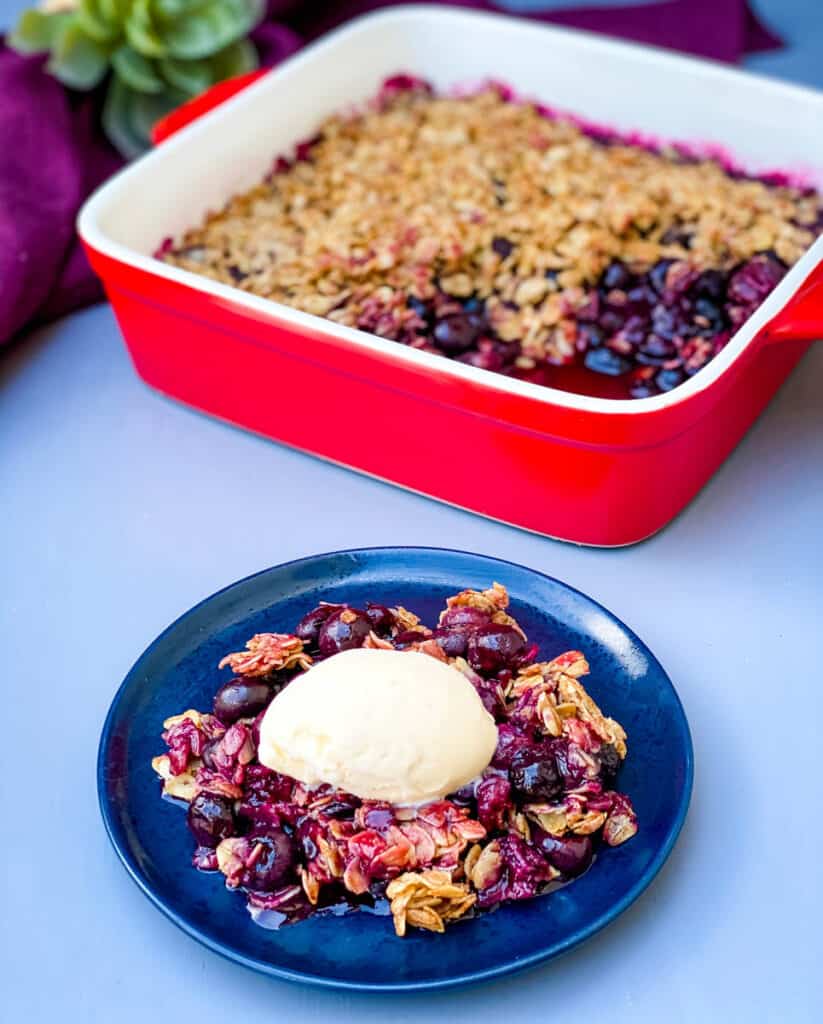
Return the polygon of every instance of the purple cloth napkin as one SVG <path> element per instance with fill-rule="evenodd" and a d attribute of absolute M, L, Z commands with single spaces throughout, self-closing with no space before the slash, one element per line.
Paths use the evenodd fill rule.
<path fill-rule="evenodd" d="M 14 141 L 0 149 L 0 345 L 27 326 L 48 321 L 100 299 L 103 291 L 86 260 L 73 230 L 76 214 L 85 197 L 123 163 L 99 128 L 100 94 L 73 94 L 44 72 L 42 57 L 21 57 L 0 43 L 0 139 Z M 551 0 L 546 0 L 547 12 L 523 14 L 528 18 L 587 29 L 732 62 L 749 52 L 780 47 L 781 41 L 758 22 L 746 0 L 671 0 L 634 6 L 574 8 L 551 11 Z M 253 34 L 263 65 L 274 65 L 314 37 L 358 13 L 403 2 L 371 0 L 270 0 L 267 19 Z M 485 0 L 453 0 L 453 5 L 497 12 L 502 8 Z"/>

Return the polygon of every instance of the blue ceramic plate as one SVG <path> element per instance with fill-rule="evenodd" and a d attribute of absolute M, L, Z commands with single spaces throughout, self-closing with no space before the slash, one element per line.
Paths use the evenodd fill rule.
<path fill-rule="evenodd" d="M 278 977 L 331 987 L 379 990 L 432 989 L 500 976 L 555 957 L 597 932 L 631 904 L 653 879 L 673 846 L 687 812 L 693 775 L 691 739 L 682 706 L 665 672 L 645 645 L 620 621 L 588 597 L 547 576 L 507 562 L 467 553 L 425 548 L 378 548 L 319 555 L 269 569 L 232 585 L 199 604 L 169 627 L 139 659 L 116 695 L 103 729 L 98 762 L 99 799 L 108 834 L 125 867 L 149 899 L 183 930 L 212 949 L 244 965 Z M 216 686 L 218 659 L 228 651 L 241 649 L 249 636 L 260 631 L 287 631 L 320 600 L 403 604 L 431 622 L 447 596 L 467 587 L 483 588 L 498 580 L 508 588 L 513 612 L 546 660 L 567 649 L 581 649 L 591 663 L 590 692 L 628 731 L 629 753 L 619 784 L 632 798 L 640 823 L 639 833 L 623 846 L 603 851 L 587 874 L 561 890 L 451 927 L 442 935 L 414 931 L 403 940 L 395 939 L 390 919 L 362 913 L 312 919 L 273 931 L 253 924 L 241 894 L 227 891 L 219 874 L 201 874 L 190 867 L 192 843 L 180 808 L 160 799 L 158 784 L 149 759 L 162 750 L 162 719 L 187 707 L 209 709 Z"/>

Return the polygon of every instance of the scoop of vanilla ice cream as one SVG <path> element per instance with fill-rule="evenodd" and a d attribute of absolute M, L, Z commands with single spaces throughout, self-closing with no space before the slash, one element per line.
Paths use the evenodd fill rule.
<path fill-rule="evenodd" d="M 364 799 L 384 800 L 395 804 L 419 804 L 443 797 L 476 777 L 491 761 L 497 742 L 497 728 L 469 680 L 461 672 L 427 654 L 376 649 L 354 649 L 331 656 L 292 681 L 270 704 L 261 722 L 258 758 L 263 765 L 313 786 L 324 782 Z"/>

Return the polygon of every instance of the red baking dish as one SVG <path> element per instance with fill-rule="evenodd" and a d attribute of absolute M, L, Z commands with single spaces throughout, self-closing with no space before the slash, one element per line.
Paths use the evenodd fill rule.
<path fill-rule="evenodd" d="M 277 153 L 287 152 L 327 114 L 373 95 L 383 78 L 404 69 L 445 88 L 496 77 L 526 95 L 601 123 L 671 139 L 721 143 L 751 172 L 781 169 L 823 187 L 823 95 L 693 59 L 506 17 L 412 5 L 364 17 L 329 35 L 273 71 L 225 85 L 182 109 L 160 129 L 169 139 L 99 189 L 82 210 L 78 228 L 94 267 L 102 278 L 139 375 L 159 391 L 243 427 L 421 493 L 533 531 L 582 544 L 609 546 L 632 544 L 655 533 L 681 511 L 731 451 L 815 338 L 823 336 L 823 238 L 816 242 L 709 366 L 666 395 L 630 401 L 587 397 L 523 382 L 426 353 L 303 313 L 159 262 L 150 255 L 166 235 L 178 235 L 236 192 L 260 181 Z"/>

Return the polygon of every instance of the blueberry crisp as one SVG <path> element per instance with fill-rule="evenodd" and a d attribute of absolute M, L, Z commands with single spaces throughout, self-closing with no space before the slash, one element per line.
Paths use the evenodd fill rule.
<path fill-rule="evenodd" d="M 229 888 L 241 890 L 253 917 L 267 927 L 297 921 L 310 915 L 360 910 L 391 914 L 398 936 L 415 927 L 441 933 L 449 923 L 494 909 L 501 904 L 552 892 L 587 870 L 595 857 L 630 839 L 639 827 L 630 799 L 615 787 L 627 751 L 625 731 L 602 712 L 580 682 L 590 669 L 581 651 L 566 651 L 544 662 L 510 613 L 507 590 L 496 583 L 486 591 L 465 590 L 449 598 L 433 629 L 404 607 L 321 603 L 302 618 L 292 634 L 260 633 L 219 663 L 233 674 L 218 687 L 211 712 L 187 710 L 164 721 L 166 752 L 152 760 L 166 797 L 187 804 L 187 821 L 195 842 L 193 865 L 203 871 L 221 871 Z M 266 766 L 267 725 L 292 696 L 313 677 L 351 658 L 367 661 L 376 657 L 422 674 L 431 669 L 442 685 L 464 688 L 492 735 L 477 775 L 430 801 L 397 803 L 361 796 L 303 774 L 303 781 Z M 467 718 L 438 724 L 451 731 L 459 748 Z M 411 727 L 404 717 L 392 742 L 401 750 L 403 731 Z"/>
<path fill-rule="evenodd" d="M 568 390 L 618 398 L 647 397 L 670 390 L 698 371 L 719 352 L 823 229 L 821 196 L 781 178 L 757 179 L 680 146 L 653 147 L 588 127 L 533 103 L 519 101 L 504 86 L 490 85 L 472 94 L 437 96 L 425 82 L 401 74 L 385 82 L 378 96 L 364 109 L 327 119 L 313 138 L 299 145 L 293 159 L 279 158 L 267 179 L 176 241 L 167 238 L 156 255 L 168 263 L 313 314 L 473 366 Z"/>

